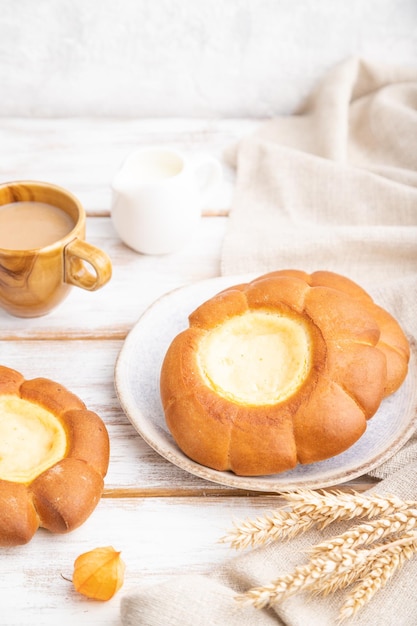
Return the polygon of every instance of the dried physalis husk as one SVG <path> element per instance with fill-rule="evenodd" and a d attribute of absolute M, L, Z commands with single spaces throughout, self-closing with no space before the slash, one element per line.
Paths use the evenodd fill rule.
<path fill-rule="evenodd" d="M 112 546 L 96 548 L 88 552 L 82 554 L 74 561 L 73 583 L 77 591 L 86 596 L 94 599 L 106 601 L 113 597 L 123 584 L 124 580 L 125 565 L 119 553 Z"/>

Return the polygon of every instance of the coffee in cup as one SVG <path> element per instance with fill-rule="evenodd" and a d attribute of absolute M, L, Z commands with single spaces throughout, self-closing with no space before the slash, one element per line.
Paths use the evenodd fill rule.
<path fill-rule="evenodd" d="M 0 206 L 0 248 L 12 250 L 24 250 L 41 248 L 51 244 L 65 236 L 74 228 L 75 224 L 71 216 L 61 209 L 46 203 L 33 201 L 17 201 Z"/>
<path fill-rule="evenodd" d="M 48 183 L 32 181 L 18 181 L 0 185 L 0 307 L 13 315 L 24 317 L 36 317 L 48 313 L 68 295 L 71 284 L 93 292 L 108 282 L 112 274 L 111 262 L 106 253 L 85 241 L 85 212 L 79 200 L 65 189 Z"/>

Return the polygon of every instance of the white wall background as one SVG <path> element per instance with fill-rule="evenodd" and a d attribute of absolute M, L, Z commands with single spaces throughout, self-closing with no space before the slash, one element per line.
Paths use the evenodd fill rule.
<path fill-rule="evenodd" d="M 0 116 L 124 116 L 147 117 L 169 116 L 222 117 L 268 116 L 280 112 L 290 112 L 327 68 L 350 55 L 399 64 L 417 64 L 417 0 L 0 0 Z"/>

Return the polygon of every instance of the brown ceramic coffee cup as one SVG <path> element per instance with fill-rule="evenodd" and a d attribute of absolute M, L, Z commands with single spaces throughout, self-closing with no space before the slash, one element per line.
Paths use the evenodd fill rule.
<path fill-rule="evenodd" d="M 106 253 L 85 241 L 86 218 L 84 209 L 78 199 L 65 189 L 48 183 L 29 181 L 20 181 L 0 184 L 0 307 L 13 315 L 21 317 L 36 317 L 48 313 L 67 296 L 72 285 L 91 291 L 99 289 L 109 281 L 112 271 L 111 261 Z"/>

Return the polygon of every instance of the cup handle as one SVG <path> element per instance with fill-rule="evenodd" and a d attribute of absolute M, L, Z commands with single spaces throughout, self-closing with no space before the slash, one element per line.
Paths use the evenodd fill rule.
<path fill-rule="evenodd" d="M 205 156 L 197 164 L 195 168 L 194 173 L 199 190 L 204 195 L 206 195 L 215 188 L 214 187 L 220 183 L 223 175 L 222 172 L 222 168 L 220 163 L 216 158 Z"/>
<path fill-rule="evenodd" d="M 65 254 L 64 277 L 65 282 L 80 287 L 89 291 L 94 291 L 102 287 L 110 280 L 112 273 L 112 268 L 111 261 L 106 253 L 85 241 L 77 238 L 65 246 Z M 94 274 L 86 268 L 84 262 L 88 264 L 94 270 Z"/>

